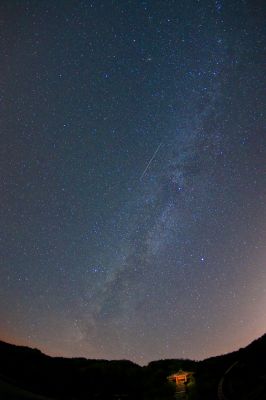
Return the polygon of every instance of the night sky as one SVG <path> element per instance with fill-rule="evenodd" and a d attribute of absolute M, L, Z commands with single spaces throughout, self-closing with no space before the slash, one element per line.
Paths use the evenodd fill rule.
<path fill-rule="evenodd" d="M 0 72 L 1 188 L 0 339 L 41 349 L 48 354 L 113 359 L 126 358 L 141 364 L 160 358 L 185 358 L 200 359 L 238 349 L 266 332 L 266 212 L 266 117 L 266 66 L 266 6 L 264 0 L 152 0 L 36 1 L 2 0 L 0 6 Z"/>

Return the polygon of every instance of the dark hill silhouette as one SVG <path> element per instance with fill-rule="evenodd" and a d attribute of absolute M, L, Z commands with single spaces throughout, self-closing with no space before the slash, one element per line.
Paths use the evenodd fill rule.
<path fill-rule="evenodd" d="M 109 399 L 154 399 L 174 399 L 175 385 L 168 382 L 167 377 L 181 369 L 194 373 L 193 384 L 188 385 L 187 399 L 207 399 L 213 400 L 218 398 L 217 390 L 222 378 L 222 387 L 223 395 L 229 399 L 258 400 L 266 399 L 266 334 L 243 349 L 224 355 L 214 357 L 201 361 L 170 359 L 150 362 L 147 366 L 141 367 L 130 361 L 124 360 L 118 361 L 96 360 L 90 360 L 83 358 L 73 358 L 51 357 L 44 354 L 39 350 L 10 344 L 0 341 L 0 398 L 5 400 L 18 399 L 54 399 L 58 400 Z M 230 372 L 223 374 L 234 364 Z"/>

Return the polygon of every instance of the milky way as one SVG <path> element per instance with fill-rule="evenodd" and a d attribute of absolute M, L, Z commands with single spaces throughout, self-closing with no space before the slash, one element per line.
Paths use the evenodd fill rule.
<path fill-rule="evenodd" d="M 2 30 L 1 43 L 3 64 L 1 68 L 1 173 L 2 199 L 1 222 L 0 311 L 1 315 L 0 337 L 4 340 L 40 348 L 49 354 L 95 358 L 127 358 L 142 364 L 154 359 L 183 357 L 197 359 L 237 349 L 264 333 L 266 324 L 264 309 L 266 305 L 265 247 L 266 231 L 265 202 L 266 198 L 265 71 L 265 6 L 262 2 L 236 1 L 67 1 L 52 2 L 18 1 L 2 1 L 0 8 Z"/>

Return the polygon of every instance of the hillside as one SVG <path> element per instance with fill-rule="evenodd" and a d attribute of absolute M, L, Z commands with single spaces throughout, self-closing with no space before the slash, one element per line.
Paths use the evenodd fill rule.
<path fill-rule="evenodd" d="M 95 360 L 88 360 L 84 358 L 75 358 L 71 359 L 47 356 L 38 350 L 9 344 L 0 341 L 0 397 L 7 400 L 16 399 L 34 400 L 85 399 L 150 399 L 174 399 L 175 385 L 168 382 L 167 377 L 181 369 L 193 373 L 194 378 L 187 387 L 187 399 L 195 400 L 203 398 L 213 400 L 218 398 L 217 392 L 220 383 L 223 395 L 228 399 L 259 400 L 265 398 L 266 378 L 266 334 L 243 349 L 228 354 L 210 358 L 203 361 L 179 360 L 175 359 L 154 361 L 143 367 L 126 360 L 117 361 Z M 231 370 L 224 374 L 233 365 Z"/>

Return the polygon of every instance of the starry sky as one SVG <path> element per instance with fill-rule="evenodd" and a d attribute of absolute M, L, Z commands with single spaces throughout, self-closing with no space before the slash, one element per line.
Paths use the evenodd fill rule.
<path fill-rule="evenodd" d="M 68 0 L 2 0 L 0 6 L 0 47 L 1 57 L 0 74 L 1 186 L 0 339 L 37 348 L 51 355 L 82 356 L 90 358 L 129 359 L 140 364 L 163 358 L 185 358 L 200 359 L 238 349 L 264 333 L 266 329 L 266 212 L 266 153 L 265 114 L 266 104 L 265 65 L 266 53 L 265 2 L 256 0 Z"/>

